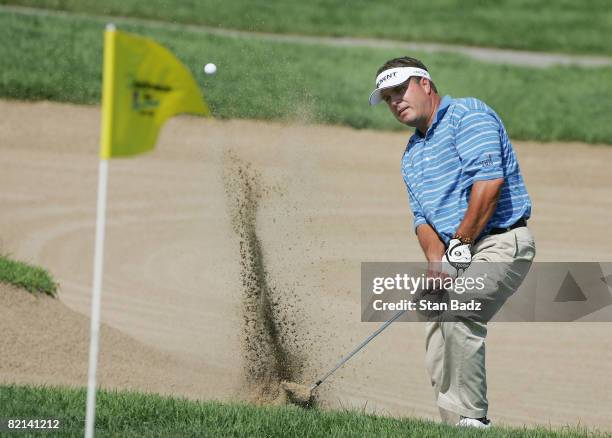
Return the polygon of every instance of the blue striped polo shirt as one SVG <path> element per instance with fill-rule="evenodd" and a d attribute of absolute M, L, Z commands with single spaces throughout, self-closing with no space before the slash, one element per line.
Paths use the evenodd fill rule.
<path fill-rule="evenodd" d="M 483 236 L 492 228 L 510 226 L 522 218 L 527 219 L 531 213 L 531 202 L 521 175 L 518 162 L 504 126 L 497 114 L 483 102 L 474 98 L 453 99 L 449 96 L 443 96 L 432 124 L 424 136 L 417 129 L 410 139 L 402 158 L 402 175 L 408 190 L 410 205 L 414 215 L 414 228 L 425 223 L 430 224 L 447 245 L 459 226 L 467 210 L 472 185 L 477 181 L 504 178 L 496 209 L 483 232 Z"/>

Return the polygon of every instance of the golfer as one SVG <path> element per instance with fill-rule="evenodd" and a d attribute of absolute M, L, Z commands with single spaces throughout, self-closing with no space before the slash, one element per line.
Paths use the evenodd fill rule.
<path fill-rule="evenodd" d="M 414 218 L 414 228 L 432 276 L 441 276 L 442 266 L 450 263 L 463 276 L 481 261 L 496 268 L 489 271 L 485 289 L 479 292 L 482 298 L 497 310 L 518 288 L 527 274 L 535 253 L 535 242 L 527 226 L 531 205 L 515 154 L 501 119 L 489 106 L 475 98 L 441 97 L 425 65 L 415 58 L 402 57 L 389 60 L 378 70 L 374 90 L 369 97 L 371 106 L 383 101 L 399 122 L 415 128 L 402 157 L 401 168 Z M 466 319 L 452 322 L 426 322 L 426 363 L 442 419 L 460 426 L 489 428 L 485 356 L 486 321 Z"/>

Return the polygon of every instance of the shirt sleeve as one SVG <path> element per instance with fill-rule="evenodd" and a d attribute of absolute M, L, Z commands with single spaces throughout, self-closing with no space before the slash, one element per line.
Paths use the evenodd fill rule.
<path fill-rule="evenodd" d="M 502 152 L 499 121 L 492 115 L 480 110 L 472 110 L 466 112 L 459 121 L 456 136 L 456 148 L 460 158 L 463 170 L 473 181 L 498 179 L 504 176 L 502 164 Z"/>
<path fill-rule="evenodd" d="M 408 191 L 409 199 L 410 206 L 413 213 L 413 228 L 415 233 L 419 225 L 427 223 L 419 203 L 414 196 L 408 185 L 406 185 Z"/>

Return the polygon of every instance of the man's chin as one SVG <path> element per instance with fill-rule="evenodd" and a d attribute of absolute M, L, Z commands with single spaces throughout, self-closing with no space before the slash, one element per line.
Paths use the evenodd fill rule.
<path fill-rule="evenodd" d="M 405 114 L 401 114 L 397 117 L 397 120 L 403 124 L 414 127 L 414 119 Z"/>

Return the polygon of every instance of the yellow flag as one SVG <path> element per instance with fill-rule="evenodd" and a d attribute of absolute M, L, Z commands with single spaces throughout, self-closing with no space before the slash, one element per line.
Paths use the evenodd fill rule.
<path fill-rule="evenodd" d="M 118 31 L 110 25 L 105 32 L 104 45 L 104 62 L 102 96 L 102 118 L 100 155 L 102 159 L 134 155 L 153 149 L 160 128 L 167 119 L 179 113 L 189 113 L 209 116 L 210 112 L 196 82 L 188 69 L 168 50 L 154 41 L 143 37 Z"/>

